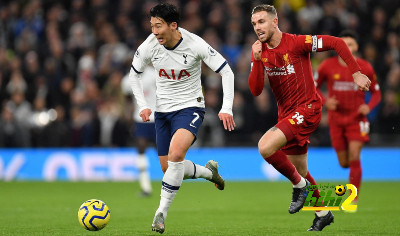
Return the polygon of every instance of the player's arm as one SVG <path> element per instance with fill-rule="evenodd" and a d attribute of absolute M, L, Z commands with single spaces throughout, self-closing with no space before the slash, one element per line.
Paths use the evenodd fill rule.
<path fill-rule="evenodd" d="M 264 68 L 263 64 L 261 60 L 262 45 L 260 41 L 258 40 L 253 44 L 252 48 L 251 59 L 251 69 L 248 80 L 249 87 L 251 92 L 253 96 L 259 96 L 263 90 L 264 86 Z"/>
<path fill-rule="evenodd" d="M 322 85 L 327 81 L 328 77 L 327 73 L 325 73 L 327 65 L 325 60 L 324 62 L 321 63 L 315 76 L 314 76 L 316 87 L 317 92 L 320 96 L 322 100 L 323 103 L 328 110 L 336 110 L 338 103 L 339 103 L 335 96 L 326 98 L 325 96 L 321 90 Z"/>
<path fill-rule="evenodd" d="M 150 58 L 148 53 L 149 49 L 147 49 L 147 45 L 145 42 L 141 45 L 140 45 L 135 54 L 134 57 L 129 75 L 129 80 L 132 91 L 136 99 L 138 106 L 139 110 L 139 114 L 143 121 L 144 122 L 150 121 L 150 116 L 152 112 L 149 107 L 145 99 L 143 90 L 143 86 L 140 75 L 145 69 L 150 62 Z"/>
<path fill-rule="evenodd" d="M 314 76 L 314 79 L 317 92 L 320 96 L 322 100 L 323 104 L 324 103 L 326 102 L 326 98 L 322 91 L 321 90 L 322 85 L 323 85 L 326 80 L 326 76 L 324 72 L 324 66 L 325 62 L 321 63 L 317 71 Z"/>
<path fill-rule="evenodd" d="M 232 108 L 233 104 L 234 92 L 234 75 L 229 65 L 224 57 L 201 38 L 197 36 L 195 39 L 197 43 L 195 49 L 203 62 L 210 68 L 222 76 L 223 98 L 223 104 L 221 109 L 218 115 L 219 119 L 223 122 L 224 129 L 230 131 L 234 130 L 235 124 L 233 117 Z"/>
<path fill-rule="evenodd" d="M 368 77 L 360 72 L 360 68 L 346 44 L 343 39 L 327 35 L 312 35 L 314 36 L 307 35 L 303 35 L 298 37 L 298 45 L 300 42 L 299 48 L 304 48 L 304 46 L 308 47 L 308 51 L 315 51 L 319 52 L 320 51 L 335 50 L 338 54 L 346 63 L 348 67 L 352 74 L 355 84 L 363 91 L 368 91 L 370 86 L 371 82 Z"/>
<path fill-rule="evenodd" d="M 229 65 L 227 63 L 219 72 L 219 73 L 222 77 L 223 98 L 223 102 L 222 107 L 218 115 L 220 120 L 222 121 L 225 129 L 230 131 L 234 130 L 235 124 L 233 117 L 232 108 L 233 104 L 234 92 L 234 75 Z"/>
<path fill-rule="evenodd" d="M 371 65 L 368 65 L 367 69 L 366 74 L 369 78 L 371 81 L 370 91 L 371 95 L 370 102 L 369 100 L 368 104 L 363 104 L 359 107 L 358 112 L 359 113 L 365 115 L 367 115 L 380 103 L 381 99 L 381 93 L 379 85 L 377 81 L 377 78 L 375 73 Z"/>
<path fill-rule="evenodd" d="M 136 99 L 140 114 L 140 116 L 144 122 L 150 121 L 150 116 L 152 112 L 146 102 L 143 90 L 143 85 L 140 76 L 141 72 L 137 71 L 132 64 L 131 69 L 129 75 L 130 86 L 134 95 Z"/>

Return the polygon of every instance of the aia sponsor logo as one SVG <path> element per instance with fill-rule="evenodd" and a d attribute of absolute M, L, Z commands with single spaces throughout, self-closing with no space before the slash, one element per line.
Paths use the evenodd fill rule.
<path fill-rule="evenodd" d="M 164 77 L 171 80 L 179 80 L 185 77 L 190 77 L 190 73 L 188 72 L 184 69 L 179 71 L 179 73 L 173 69 L 170 70 L 170 73 L 167 73 L 167 70 L 163 69 L 160 69 L 159 74 L 159 78 Z"/>

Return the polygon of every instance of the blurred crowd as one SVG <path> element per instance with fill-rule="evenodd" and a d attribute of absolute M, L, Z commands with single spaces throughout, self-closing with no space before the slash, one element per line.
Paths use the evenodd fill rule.
<path fill-rule="evenodd" d="M 136 104 L 122 92 L 121 80 L 129 72 L 133 54 L 137 48 L 151 32 L 148 12 L 158 1 L 140 0 L 0 0 L 0 7 L 0 147 L 105 147 L 128 146 L 133 144 L 132 131 L 134 127 L 131 113 Z M 221 146 L 256 145 L 260 136 L 276 123 L 277 113 L 276 105 L 268 85 L 262 94 L 255 98 L 251 96 L 247 83 L 250 67 L 251 46 L 257 39 L 250 22 L 250 10 L 260 3 L 274 4 L 278 11 L 280 29 L 284 32 L 300 34 L 327 34 L 336 36 L 344 29 L 352 29 L 360 35 L 360 56 L 369 61 L 375 69 L 382 92 L 382 102 L 370 115 L 372 140 L 370 145 L 384 145 L 400 135 L 400 1 L 380 0 L 293 0 L 259 1 L 235 0 L 178 0 L 170 1 L 181 9 L 182 20 L 180 26 L 200 36 L 226 57 L 235 74 L 234 118 L 237 126 L 234 132 L 225 132 L 217 117 L 222 101 L 221 77 L 203 65 L 202 76 L 207 113 L 196 145 L 201 146 Z M 330 146 L 327 121 L 324 115 L 320 127 L 311 140 L 313 146 Z M 331 51 L 312 54 L 312 65 L 314 72 L 323 60 L 333 55 Z"/>

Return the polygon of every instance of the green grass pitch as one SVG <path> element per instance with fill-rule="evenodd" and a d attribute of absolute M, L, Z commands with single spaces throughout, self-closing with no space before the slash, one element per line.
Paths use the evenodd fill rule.
<path fill-rule="evenodd" d="M 54 182 L 50 183 L 40 182 L 0 182 L 0 235 L 145 235 L 160 235 L 151 231 L 151 225 L 154 214 L 159 202 L 160 182 L 153 182 L 154 194 L 148 198 L 138 197 L 139 189 L 138 183 L 117 182 L 95 183 Z M 289 182 L 228 182 L 224 191 L 217 190 L 211 183 L 203 181 L 190 181 L 183 183 L 170 209 L 166 223 L 166 230 L 163 235 L 230 235 L 308 235 L 316 233 L 306 231 L 313 221 L 314 213 L 302 211 L 293 215 L 288 214 L 288 207 L 291 196 L 291 186 Z M 364 182 L 362 188 L 357 213 L 347 213 L 340 211 L 334 211 L 335 222 L 324 229 L 323 233 L 329 235 L 400 235 L 399 217 L 400 207 L 398 201 L 400 194 L 400 182 Z M 77 219 L 78 208 L 86 200 L 93 198 L 101 199 L 110 207 L 111 217 L 109 225 L 101 231 L 95 232 L 89 232 L 82 228 Z"/>

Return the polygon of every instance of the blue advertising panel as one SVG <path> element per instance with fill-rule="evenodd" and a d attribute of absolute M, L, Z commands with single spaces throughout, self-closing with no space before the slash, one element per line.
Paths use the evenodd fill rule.
<path fill-rule="evenodd" d="M 137 150 L 133 148 L 126 148 L 122 149 L 0 149 L 0 180 L 5 181 L 22 180 L 57 181 L 135 181 L 138 175 L 137 164 Z M 276 170 L 262 159 L 256 148 L 193 148 L 188 151 L 186 158 L 200 165 L 204 165 L 207 161 L 212 159 L 219 162 L 221 175 L 228 181 L 248 181 L 252 180 L 261 181 L 275 181 L 286 180 Z M 363 148 L 362 155 L 363 180 L 392 181 L 400 181 L 400 148 Z M 338 163 L 334 150 L 330 148 L 310 148 L 308 156 L 308 164 L 310 172 L 316 180 L 348 180 L 349 170 L 341 168 Z M 163 176 L 156 151 L 148 148 L 147 154 L 150 164 L 150 175 L 153 180 L 160 180 Z"/>

